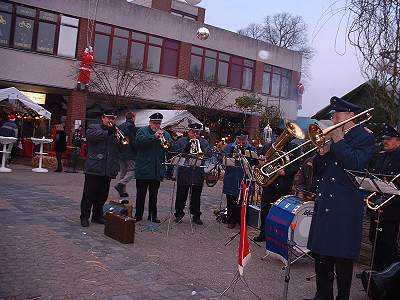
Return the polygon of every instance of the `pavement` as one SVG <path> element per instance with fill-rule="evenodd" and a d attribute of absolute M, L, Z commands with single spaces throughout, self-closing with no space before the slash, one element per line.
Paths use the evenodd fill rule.
<path fill-rule="evenodd" d="M 238 227 L 232 230 L 216 221 L 212 211 L 221 205 L 221 182 L 212 188 L 205 187 L 202 196 L 203 226 L 193 225 L 193 232 L 187 215 L 181 225 L 172 222 L 168 237 L 167 232 L 174 182 L 166 181 L 161 183 L 158 202 L 159 217 L 163 222 L 157 230 L 151 231 L 146 220 L 136 224 L 135 244 L 122 244 L 103 235 L 104 225 L 92 224 L 87 228 L 82 228 L 79 221 L 80 207 L 84 178 L 83 173 L 33 173 L 28 166 L 12 165 L 13 173 L 0 173 L 0 299 L 107 299 L 118 300 L 141 299 L 216 299 L 230 284 L 237 270 L 237 259 L 238 237 L 226 246 L 226 242 L 238 231 Z M 251 290 L 262 299 L 282 299 L 284 284 L 284 272 L 280 261 L 270 256 L 261 261 L 266 249 L 250 242 L 252 258 L 244 271 L 247 286 L 241 281 L 227 291 L 221 299 L 256 299 Z M 306 277 L 313 274 L 313 261 L 303 257 L 291 267 L 288 299 L 312 298 L 315 292 L 315 278 L 307 282 Z M 360 281 L 353 276 L 351 299 L 366 299 Z M 135 185 L 132 181 L 127 188 L 132 203 L 135 192 Z M 118 199 L 112 181 L 109 199 Z M 354 274 L 366 267 L 356 264 Z M 250 239 L 258 233 L 253 229 L 249 228 Z M 147 206 L 143 218 L 147 218 Z"/>

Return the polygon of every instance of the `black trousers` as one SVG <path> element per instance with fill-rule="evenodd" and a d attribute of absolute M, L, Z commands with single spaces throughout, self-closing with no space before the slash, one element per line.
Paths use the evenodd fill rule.
<path fill-rule="evenodd" d="M 201 214 L 200 207 L 200 199 L 203 187 L 204 186 L 190 185 L 177 185 L 177 190 L 175 206 L 175 217 L 181 218 L 185 215 L 184 210 L 189 192 L 191 188 L 190 209 L 190 214 L 194 216 L 194 218 L 199 218 Z"/>
<path fill-rule="evenodd" d="M 56 152 L 57 166 L 57 170 L 62 170 L 62 153 L 60 152 Z"/>
<path fill-rule="evenodd" d="M 81 203 L 81 219 L 89 219 L 91 213 L 92 207 L 93 209 L 92 219 L 98 219 L 103 217 L 103 206 L 106 201 L 108 197 L 111 179 L 110 177 L 85 174 L 85 179 L 83 193 Z"/>
<path fill-rule="evenodd" d="M 156 180 L 150 180 L 136 179 L 136 188 L 137 192 L 136 199 L 136 210 L 135 217 L 141 219 L 143 218 L 144 209 L 147 190 L 149 190 L 149 195 L 148 220 L 157 220 L 157 202 L 158 190 L 160 186 L 160 181 Z"/>
<path fill-rule="evenodd" d="M 380 221 L 379 228 L 382 230 L 378 232 L 376 244 L 374 261 L 372 269 L 377 271 L 381 271 L 389 267 L 394 262 L 398 261 L 397 246 L 397 239 L 399 232 L 399 221 L 388 221 L 384 220 Z M 372 245 L 374 245 L 377 223 L 372 219 L 370 225 L 369 237 Z"/>
<path fill-rule="evenodd" d="M 278 193 L 271 188 L 264 188 L 262 192 L 261 207 L 261 222 L 260 235 L 261 237 L 265 237 L 265 219 L 268 214 L 272 204 L 277 200 L 283 196 L 281 193 Z"/>
<path fill-rule="evenodd" d="M 240 220 L 241 210 L 242 200 L 239 201 L 239 203 L 237 203 L 238 197 L 237 197 L 230 195 L 226 195 L 227 203 L 227 219 L 228 223 L 232 224 L 236 224 L 236 223 L 240 224 Z"/>
<path fill-rule="evenodd" d="M 353 260 L 351 259 L 340 258 L 328 256 L 323 256 L 314 254 L 315 258 L 315 265 L 316 281 L 317 291 L 315 297 L 318 300 L 333 300 L 333 284 L 335 272 L 336 272 L 338 293 L 336 300 L 345 300 L 349 299 L 353 272 Z"/>

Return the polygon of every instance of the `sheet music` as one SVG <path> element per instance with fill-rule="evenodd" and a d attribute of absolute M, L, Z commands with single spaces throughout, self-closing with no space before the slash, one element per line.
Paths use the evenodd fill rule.
<path fill-rule="evenodd" d="M 355 179 L 359 185 L 359 189 L 375 192 L 394 195 L 400 195 L 400 190 L 397 189 L 393 183 L 389 183 L 379 180 L 375 180 L 368 178 L 358 176 L 354 176 Z"/>

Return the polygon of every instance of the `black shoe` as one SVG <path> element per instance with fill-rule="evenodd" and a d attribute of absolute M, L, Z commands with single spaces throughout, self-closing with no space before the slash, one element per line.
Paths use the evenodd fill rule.
<path fill-rule="evenodd" d="M 129 197 L 129 194 L 125 192 L 122 194 L 123 199 L 124 198 Z"/>
<path fill-rule="evenodd" d="M 192 222 L 198 225 L 203 225 L 203 223 L 200 218 L 201 217 L 193 217 L 192 221 L 194 221 Z"/>
<path fill-rule="evenodd" d="M 53 172 L 62 172 L 62 169 L 57 169 Z"/>
<path fill-rule="evenodd" d="M 236 225 L 235 223 L 228 223 L 227 228 L 232 229 L 234 229 Z"/>
<path fill-rule="evenodd" d="M 89 227 L 90 224 L 89 223 L 88 219 L 84 218 L 81 218 L 81 226 L 84 227 Z"/>
<path fill-rule="evenodd" d="M 120 197 L 125 197 L 124 194 L 125 194 L 124 189 L 124 185 L 120 183 L 119 183 L 115 186 L 114 187 L 117 191 L 118 192 Z"/>
<path fill-rule="evenodd" d="M 174 222 L 177 223 L 182 223 L 182 218 L 184 217 L 175 217 L 175 218 Z"/>
<path fill-rule="evenodd" d="M 134 220 L 135 218 L 135 222 L 139 222 L 142 221 L 142 217 L 136 217 L 135 215 Z"/>
<path fill-rule="evenodd" d="M 262 243 L 260 242 L 265 242 L 265 237 L 260 235 L 259 236 L 255 236 L 253 239 L 254 242 L 257 242 Z"/>
<path fill-rule="evenodd" d="M 92 219 L 94 218 L 92 218 L 91 222 L 94 223 L 101 224 L 105 224 L 105 220 L 102 216 L 101 218 Z"/>

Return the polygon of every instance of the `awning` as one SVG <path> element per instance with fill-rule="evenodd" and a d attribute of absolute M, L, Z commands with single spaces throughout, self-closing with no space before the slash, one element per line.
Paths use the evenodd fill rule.
<path fill-rule="evenodd" d="M 26 113 L 34 115 L 39 115 L 51 120 L 51 113 L 38 104 L 34 102 L 14 87 L 9 87 L 11 88 L 0 89 L 0 106 L 11 107 L 15 111 L 22 113 Z"/>

